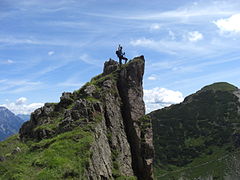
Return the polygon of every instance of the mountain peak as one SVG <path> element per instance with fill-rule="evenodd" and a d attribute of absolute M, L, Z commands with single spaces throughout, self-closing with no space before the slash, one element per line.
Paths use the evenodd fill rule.
<path fill-rule="evenodd" d="M 17 133 L 23 122 L 22 120 L 9 110 L 5 107 L 0 107 L 0 141 L 5 139 L 10 136 L 16 133 Z"/>
<path fill-rule="evenodd" d="M 205 91 L 209 90 L 218 91 L 235 91 L 239 89 L 235 86 L 229 83 L 225 82 L 217 82 L 215 83 L 214 83 L 210 85 L 208 85 L 202 88 L 200 91 Z"/>
<path fill-rule="evenodd" d="M 6 107 L 2 106 L 0 106 L 0 111 L 4 111 L 8 110 Z"/>

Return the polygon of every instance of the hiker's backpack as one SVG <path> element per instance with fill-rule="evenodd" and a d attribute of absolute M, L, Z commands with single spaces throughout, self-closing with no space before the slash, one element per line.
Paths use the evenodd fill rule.
<path fill-rule="evenodd" d="M 116 54 L 118 56 L 120 56 L 120 53 L 117 49 Z"/>

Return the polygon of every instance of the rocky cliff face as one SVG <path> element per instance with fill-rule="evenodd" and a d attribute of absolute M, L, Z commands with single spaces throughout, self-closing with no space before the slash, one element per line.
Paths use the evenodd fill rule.
<path fill-rule="evenodd" d="M 57 141 L 56 138 L 69 132 L 81 131 L 88 134 L 89 140 L 86 148 L 82 150 L 87 156 L 82 158 L 80 162 L 84 161 L 81 168 L 83 169 L 82 173 L 76 172 L 69 172 L 62 174 L 61 178 L 74 177 L 80 177 L 90 179 L 112 179 L 119 178 L 136 177 L 140 180 L 148 180 L 152 179 L 152 164 L 153 156 L 152 133 L 150 122 L 146 127 L 146 123 L 144 119 L 140 119 L 145 113 L 143 98 L 143 93 L 142 82 L 144 71 L 144 56 L 132 59 L 128 64 L 120 66 L 116 61 L 110 60 L 105 62 L 103 73 L 95 77 L 88 83 L 79 90 L 72 93 L 63 93 L 58 104 L 47 103 L 41 108 L 32 113 L 30 121 L 26 122 L 20 130 L 20 137 L 23 142 L 36 141 L 39 143 L 31 146 L 31 151 L 38 151 L 39 149 L 51 147 Z M 73 135 L 72 139 L 78 142 L 82 140 L 79 136 Z M 79 151 L 74 152 L 77 159 Z M 49 143 L 45 143 L 47 139 Z M 43 165 L 38 165 L 42 168 Z"/>

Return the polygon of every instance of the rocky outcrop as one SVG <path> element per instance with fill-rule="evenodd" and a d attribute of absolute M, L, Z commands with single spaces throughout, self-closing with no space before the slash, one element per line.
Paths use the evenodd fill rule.
<path fill-rule="evenodd" d="M 141 124 L 139 120 L 145 113 L 145 106 L 143 100 L 143 95 L 142 80 L 144 72 L 144 61 L 140 61 L 137 63 L 131 63 L 125 68 L 121 70 L 118 85 L 119 92 L 123 102 L 122 112 L 123 116 L 129 143 L 130 143 L 133 162 L 133 168 L 134 172 L 138 175 L 138 179 L 142 179 L 144 180 L 151 179 L 152 169 L 153 148 L 152 141 L 147 140 L 147 137 L 142 133 Z M 139 59 L 145 59 L 142 55 Z M 146 133 L 151 135 L 151 132 Z"/>
<path fill-rule="evenodd" d="M 70 131 L 76 128 L 80 128 L 84 131 L 91 132 L 93 139 L 89 149 L 91 156 L 87 166 L 85 166 L 85 177 L 88 179 L 109 179 L 122 178 L 134 176 L 141 180 L 148 180 L 152 179 L 152 164 L 153 156 L 152 133 L 151 126 L 145 126 L 145 122 L 140 119 L 145 113 L 145 108 L 143 100 L 143 93 L 142 82 L 144 71 L 144 65 L 145 61 L 143 55 L 132 60 L 127 64 L 120 67 L 118 63 L 111 59 L 105 63 L 103 73 L 95 77 L 80 89 L 72 93 L 63 93 L 59 103 L 55 104 L 50 103 L 46 103 L 44 107 L 36 110 L 31 116 L 31 120 L 25 123 L 20 130 L 20 137 L 23 142 L 32 139 L 39 141 L 57 136 L 59 134 Z"/>

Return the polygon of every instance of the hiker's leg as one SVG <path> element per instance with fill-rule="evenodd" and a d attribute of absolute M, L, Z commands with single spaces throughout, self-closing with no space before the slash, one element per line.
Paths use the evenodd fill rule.
<path fill-rule="evenodd" d="M 122 60 L 119 56 L 119 64 L 121 65 L 122 64 Z"/>
<path fill-rule="evenodd" d="M 125 60 L 125 65 L 127 63 L 128 59 L 125 57 L 122 58 Z"/>

